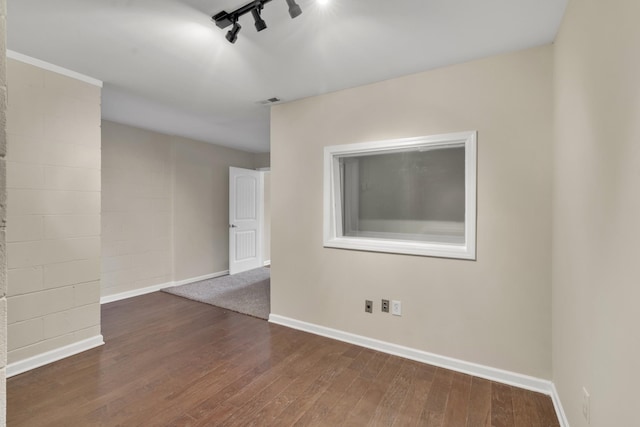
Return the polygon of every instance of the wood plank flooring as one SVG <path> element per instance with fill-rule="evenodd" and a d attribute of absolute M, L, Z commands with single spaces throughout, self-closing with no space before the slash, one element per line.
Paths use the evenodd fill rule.
<path fill-rule="evenodd" d="M 559 425 L 550 399 L 546 396 L 290 329 L 250 317 L 163 293 L 146 295 L 102 306 L 102 327 L 106 345 L 9 379 L 7 387 L 8 426 L 367 426 L 482 426 L 546 427 Z"/>

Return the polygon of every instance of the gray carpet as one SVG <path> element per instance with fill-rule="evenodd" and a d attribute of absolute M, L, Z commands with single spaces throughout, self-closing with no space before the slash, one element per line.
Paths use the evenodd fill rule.
<path fill-rule="evenodd" d="M 262 319 L 267 320 L 270 312 L 270 269 L 262 267 L 257 269 L 247 271 L 230 276 L 229 275 L 178 286 L 162 289 L 162 291 L 189 299 L 209 304 Z"/>

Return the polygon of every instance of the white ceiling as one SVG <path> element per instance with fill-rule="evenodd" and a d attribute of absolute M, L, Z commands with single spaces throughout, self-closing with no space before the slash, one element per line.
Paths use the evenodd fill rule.
<path fill-rule="evenodd" d="M 225 38 L 226 30 L 219 29 L 211 20 L 212 15 L 222 10 L 231 11 L 249 2 L 245 0 L 8 0 L 8 49 L 99 79 L 103 81 L 103 118 L 158 131 L 256 152 L 269 152 L 269 108 L 256 102 L 275 96 L 288 101 L 387 79 L 491 55 L 549 43 L 554 40 L 567 0 L 330 0 L 324 8 L 315 0 L 298 0 L 304 14 L 293 20 L 289 17 L 285 0 L 275 0 L 265 5 L 262 15 L 269 28 L 257 34 L 250 14 L 242 17 L 238 41 L 231 45 Z"/>

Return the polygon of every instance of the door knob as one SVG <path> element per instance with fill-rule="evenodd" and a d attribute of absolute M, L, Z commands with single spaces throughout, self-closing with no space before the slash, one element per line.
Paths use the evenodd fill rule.
<path fill-rule="evenodd" d="M 238 227 L 234 224 L 231 224 L 230 223 L 229 228 L 235 228 Z"/>

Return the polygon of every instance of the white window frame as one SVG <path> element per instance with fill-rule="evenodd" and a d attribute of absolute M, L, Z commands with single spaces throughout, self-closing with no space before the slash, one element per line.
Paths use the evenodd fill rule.
<path fill-rule="evenodd" d="M 368 251 L 475 260 L 476 256 L 476 193 L 477 131 L 463 132 L 420 137 L 328 146 L 324 148 L 324 201 L 323 224 L 323 247 Z M 394 240 L 387 238 L 342 236 L 342 215 L 339 158 L 396 151 L 404 149 L 433 148 L 463 145 L 465 149 L 465 242 L 460 244 L 420 241 Z"/>

